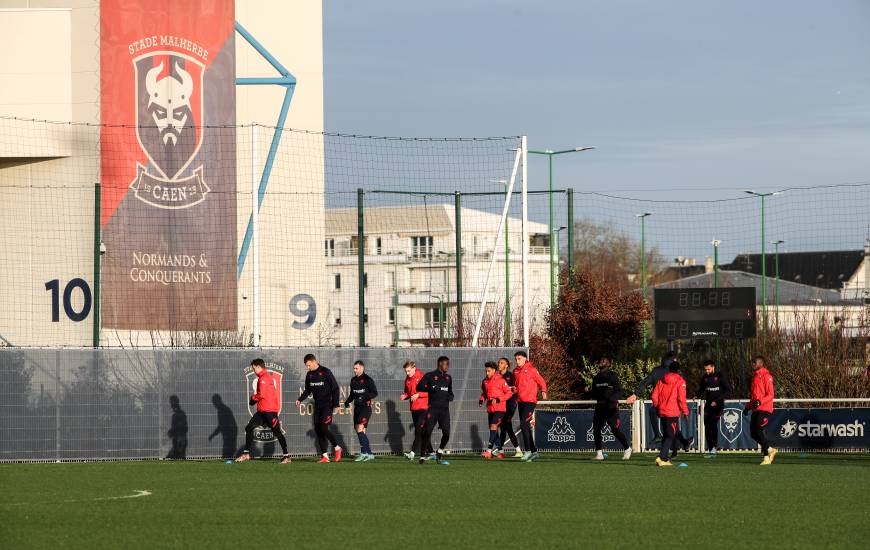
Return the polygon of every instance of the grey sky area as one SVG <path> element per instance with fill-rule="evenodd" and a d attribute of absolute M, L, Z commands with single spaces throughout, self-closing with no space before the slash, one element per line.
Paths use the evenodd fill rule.
<path fill-rule="evenodd" d="M 759 250 L 758 201 L 740 190 L 772 191 L 784 188 L 870 182 L 870 2 L 864 0 L 731 2 L 622 0 L 525 2 L 502 0 L 447 0 L 435 2 L 327 0 L 324 6 L 326 125 L 328 131 L 401 136 L 473 136 L 528 135 L 530 148 L 563 148 L 593 144 L 599 149 L 555 159 L 555 186 L 645 200 L 739 200 L 723 203 L 654 204 L 578 195 L 578 215 L 608 221 L 627 232 L 635 232 L 634 211 L 657 211 L 647 222 L 650 241 L 669 253 L 705 254 L 711 238 L 722 238 L 725 262 L 735 252 Z M 782 249 L 861 248 L 870 222 L 870 186 L 790 193 L 769 199 L 769 233 L 788 242 Z M 546 188 L 546 158 L 530 158 L 530 189 Z"/>

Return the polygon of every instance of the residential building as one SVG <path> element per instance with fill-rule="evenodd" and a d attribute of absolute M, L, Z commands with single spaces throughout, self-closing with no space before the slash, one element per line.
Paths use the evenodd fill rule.
<path fill-rule="evenodd" d="M 442 333 L 448 338 L 457 331 L 456 229 L 455 210 L 452 204 L 436 204 L 429 206 L 403 206 L 367 208 L 364 213 L 365 236 L 363 243 L 365 273 L 362 284 L 365 297 L 366 344 L 371 346 L 416 345 L 439 340 Z M 461 211 L 463 333 L 471 334 L 482 302 L 488 274 L 489 280 L 484 324 L 490 334 L 503 332 L 505 303 L 510 303 L 512 332 L 515 339 L 522 335 L 522 242 L 521 219 L 508 218 L 508 252 L 506 257 L 503 231 L 492 261 L 500 215 L 463 207 Z M 358 241 L 357 210 L 353 208 L 327 209 L 324 248 L 330 285 L 327 301 L 334 345 L 358 345 L 359 323 Z M 528 263 L 530 320 L 533 327 L 541 323 L 549 305 L 549 242 L 546 223 L 529 222 L 528 231 L 530 245 Z"/>

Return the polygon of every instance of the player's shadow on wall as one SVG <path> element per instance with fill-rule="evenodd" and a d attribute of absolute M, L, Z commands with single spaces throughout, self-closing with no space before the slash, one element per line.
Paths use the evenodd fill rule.
<path fill-rule="evenodd" d="M 392 400 L 386 401 L 387 421 L 387 431 L 383 439 L 388 443 L 391 454 L 400 454 L 403 450 L 403 439 L 406 432 L 405 428 L 402 422 L 400 413 L 398 412 L 396 403 Z"/>
<path fill-rule="evenodd" d="M 470 428 L 470 432 L 471 450 L 476 452 L 484 449 L 484 445 L 479 433 L 479 428 L 477 424 L 471 424 Z"/>
<path fill-rule="evenodd" d="M 222 438 L 222 452 L 221 456 L 224 458 L 234 458 L 238 450 L 238 425 L 232 411 L 222 400 L 219 394 L 212 395 L 212 401 L 217 413 L 217 426 L 207 439 L 210 441 L 219 434 Z"/>

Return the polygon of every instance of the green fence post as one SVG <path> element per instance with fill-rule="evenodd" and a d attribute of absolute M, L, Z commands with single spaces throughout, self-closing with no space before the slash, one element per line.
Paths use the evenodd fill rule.
<path fill-rule="evenodd" d="M 461 193 L 457 190 L 454 195 L 456 238 L 455 248 L 456 248 L 455 260 L 456 270 L 456 297 L 457 311 L 456 334 L 460 337 L 464 337 L 463 328 L 463 314 L 462 310 L 463 306 L 462 289 L 462 253 L 461 230 Z"/>
<path fill-rule="evenodd" d="M 358 240 L 357 244 L 358 252 L 358 312 L 359 334 L 359 347 L 366 347 L 365 336 L 365 289 L 364 282 L 365 274 L 364 251 L 364 190 L 358 187 L 357 194 L 358 234 Z"/>
<path fill-rule="evenodd" d="M 94 258 L 93 262 L 94 266 L 93 281 L 93 306 L 92 310 L 93 328 L 93 347 L 98 349 L 100 342 L 100 293 L 101 229 L 101 184 L 96 182 L 94 192 Z"/>

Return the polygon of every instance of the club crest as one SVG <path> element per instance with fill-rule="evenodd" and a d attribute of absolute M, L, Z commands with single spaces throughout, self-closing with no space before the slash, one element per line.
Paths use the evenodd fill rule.
<path fill-rule="evenodd" d="M 201 62 L 185 54 L 169 51 L 156 51 L 134 58 L 136 131 L 137 140 L 143 154 L 148 159 L 147 166 L 137 162 L 137 175 L 130 185 L 139 200 L 156 207 L 166 209 L 179 209 L 191 207 L 203 201 L 210 190 L 203 178 L 203 166 L 195 160 L 203 142 L 204 78 L 205 67 Z"/>
<path fill-rule="evenodd" d="M 720 425 L 719 426 L 720 432 L 725 439 L 733 444 L 742 433 L 742 424 L 741 413 L 742 409 L 736 408 L 725 408 L 719 421 Z"/>
<path fill-rule="evenodd" d="M 251 405 L 248 398 L 252 395 L 257 392 L 258 378 L 254 372 L 252 366 L 247 366 L 244 371 L 245 377 L 245 397 L 249 415 L 253 416 L 256 411 L 256 405 Z M 278 416 L 283 408 L 282 389 L 284 367 L 274 363 L 266 363 L 266 371 L 270 374 L 278 396 L 279 404 Z M 254 429 L 254 439 L 261 442 L 270 442 L 276 440 L 273 433 L 270 429 L 260 426 Z M 284 430 L 282 425 L 282 433 Z"/>

